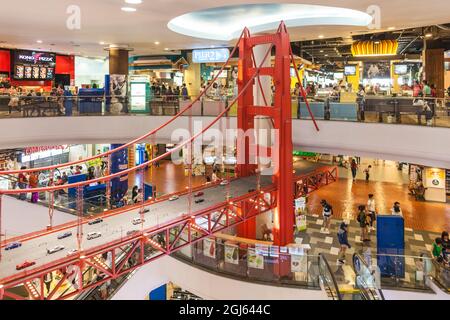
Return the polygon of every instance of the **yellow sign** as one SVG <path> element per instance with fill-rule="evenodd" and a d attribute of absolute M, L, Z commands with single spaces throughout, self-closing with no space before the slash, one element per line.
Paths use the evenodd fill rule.
<path fill-rule="evenodd" d="M 340 102 L 343 103 L 356 103 L 357 98 L 357 94 L 356 93 L 342 92 L 340 94 Z"/>
<path fill-rule="evenodd" d="M 425 170 L 426 182 L 426 187 L 437 188 L 445 188 L 445 170 L 437 168 L 428 168 Z"/>

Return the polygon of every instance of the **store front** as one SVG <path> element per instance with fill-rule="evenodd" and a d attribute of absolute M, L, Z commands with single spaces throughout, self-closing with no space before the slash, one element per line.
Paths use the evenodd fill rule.
<path fill-rule="evenodd" d="M 35 51 L 16 49 L 0 49 L 0 72 L 3 83 L 8 85 L 2 85 L 4 89 L 0 89 L 3 93 L 9 89 L 4 87 L 16 86 L 21 87 L 26 90 L 33 90 L 43 92 L 49 92 L 55 85 L 72 86 L 75 84 L 75 57 L 67 55 L 59 55 L 55 53 L 47 52 Z"/>

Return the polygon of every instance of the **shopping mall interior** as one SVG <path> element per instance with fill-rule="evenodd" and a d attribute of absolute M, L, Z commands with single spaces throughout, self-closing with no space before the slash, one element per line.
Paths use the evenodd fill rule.
<path fill-rule="evenodd" d="M 2 4 L 0 23 L 0 303 L 15 300 L 183 300 L 201 302 L 223 300 L 450 300 L 450 10 L 449 0 L 433 0 L 425 8 L 420 1 L 354 0 L 251 1 L 109 0 L 41 0 L 38 6 L 30 0 L 18 0 Z"/>

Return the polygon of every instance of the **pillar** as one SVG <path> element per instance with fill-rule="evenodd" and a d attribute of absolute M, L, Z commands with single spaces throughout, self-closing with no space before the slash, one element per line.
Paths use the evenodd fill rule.
<path fill-rule="evenodd" d="M 109 74 L 126 75 L 128 75 L 129 71 L 129 60 L 128 62 L 130 48 L 125 47 L 109 47 Z"/>
<path fill-rule="evenodd" d="M 437 91 L 437 95 L 440 99 L 444 97 L 445 89 L 445 68 L 444 64 L 445 56 L 444 50 L 439 42 L 427 42 L 426 48 L 424 52 L 424 79 L 427 80 L 430 87 L 433 83 L 436 87 Z"/>
<path fill-rule="evenodd" d="M 271 89 L 272 79 L 270 76 L 260 76 L 261 88 L 258 81 L 256 78 L 253 88 L 254 106 L 266 106 L 263 96 L 263 92 L 267 103 L 270 107 L 272 100 L 272 93 Z M 270 118 L 265 116 L 255 116 L 254 122 L 255 134 L 257 135 L 256 140 L 259 145 L 266 147 L 271 147 L 271 132 L 272 124 Z M 261 234 L 259 231 L 264 223 L 266 223 L 266 219 L 256 218 L 252 218 L 252 219 L 238 226 L 238 236 L 248 238 L 255 239 L 257 234 Z M 256 67 L 260 66 L 262 61 L 266 55 L 267 51 L 271 45 L 269 44 L 255 46 L 253 49 Z M 268 158 L 258 158 L 260 171 L 261 169 L 267 170 L 270 166 L 270 157 Z M 262 66 L 267 67 L 271 66 L 270 52 Z M 267 227 L 271 227 L 270 222 Z"/>
<path fill-rule="evenodd" d="M 200 63 L 193 63 L 192 58 L 192 53 L 188 53 L 187 58 L 188 64 L 189 62 L 189 67 L 185 70 L 184 75 L 184 83 L 186 83 L 189 95 L 194 97 L 198 96 L 200 92 L 201 82 L 201 72 Z"/>
<path fill-rule="evenodd" d="M 270 76 L 260 76 L 261 88 L 257 79 L 253 88 L 254 98 L 254 104 L 257 106 L 265 106 L 263 94 L 269 107 L 272 101 L 272 89 L 271 91 L 272 79 Z M 271 118 L 264 116 L 255 116 L 255 129 L 257 136 L 257 141 L 259 145 L 269 148 L 271 147 L 271 133 L 272 125 Z M 269 43 L 264 45 L 259 45 L 254 47 L 254 54 L 256 62 L 256 67 L 260 66 L 261 63 L 271 45 Z M 260 170 L 267 170 L 271 167 L 270 158 L 260 158 L 258 160 Z M 271 55 L 270 52 L 262 66 L 267 67 L 271 67 Z"/>

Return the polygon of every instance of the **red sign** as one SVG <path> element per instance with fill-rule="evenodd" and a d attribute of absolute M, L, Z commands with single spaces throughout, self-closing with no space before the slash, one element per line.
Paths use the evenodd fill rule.
<path fill-rule="evenodd" d="M 66 145 L 56 145 L 54 146 L 42 146 L 26 147 L 24 151 L 25 155 L 29 155 L 35 153 L 51 150 L 57 150 L 61 149 L 62 150 L 66 149 Z"/>

